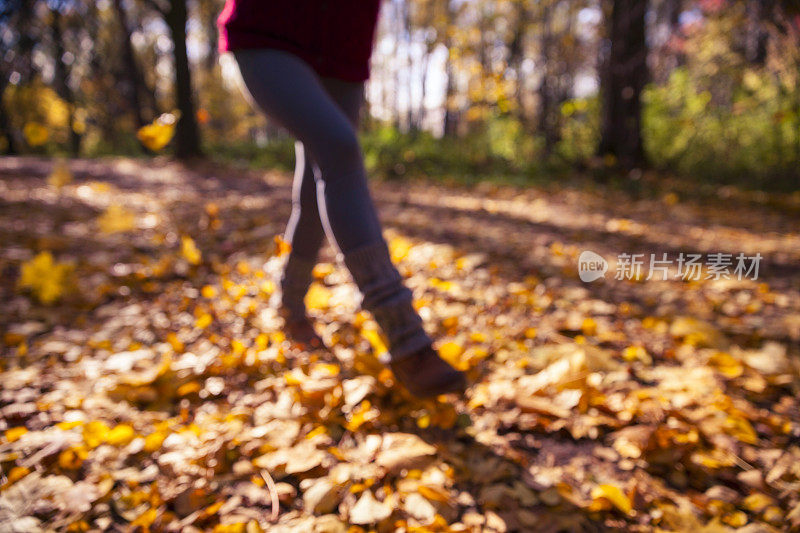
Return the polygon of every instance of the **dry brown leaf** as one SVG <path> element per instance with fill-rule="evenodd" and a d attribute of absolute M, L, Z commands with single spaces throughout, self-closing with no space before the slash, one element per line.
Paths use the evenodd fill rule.
<path fill-rule="evenodd" d="M 375 499 L 375 498 L 370 490 L 365 490 L 359 499 L 350 511 L 349 516 L 350 520 L 353 524 L 364 525 L 374 524 L 388 518 L 392 513 L 392 509 L 386 504 Z"/>
<path fill-rule="evenodd" d="M 381 448 L 376 457 L 375 463 L 391 472 L 397 472 L 403 469 L 417 468 L 431 459 L 436 454 L 436 448 L 415 435 L 406 433 L 391 433 L 384 436 Z"/>

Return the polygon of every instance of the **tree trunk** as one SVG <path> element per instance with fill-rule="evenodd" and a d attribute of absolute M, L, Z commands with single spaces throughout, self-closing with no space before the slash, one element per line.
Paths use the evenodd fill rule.
<path fill-rule="evenodd" d="M 60 12 L 57 8 L 52 10 L 52 25 L 53 37 L 55 45 L 54 72 L 55 72 L 54 79 L 56 90 L 60 98 L 66 102 L 69 114 L 68 119 L 70 153 L 74 156 L 78 156 L 80 153 L 82 137 L 75 129 L 75 115 L 76 107 L 75 96 L 69 84 L 69 74 L 67 66 L 64 61 L 65 52 L 63 31 L 61 26 L 62 20 Z"/>
<path fill-rule="evenodd" d="M 524 59 L 524 42 L 527 25 L 529 18 L 526 6 L 524 2 L 516 2 L 514 5 L 514 13 L 515 19 L 513 36 L 508 48 L 508 64 L 512 68 L 516 75 L 516 82 L 514 96 L 517 108 L 516 114 L 521 123 L 526 124 L 528 118 L 525 111 L 524 96 L 524 81 L 523 77 L 522 66 Z"/>
<path fill-rule="evenodd" d="M 175 136 L 176 144 L 176 156 L 180 159 L 188 159 L 202 155 L 199 138 L 199 133 L 196 116 L 196 109 L 192 87 L 191 76 L 186 44 L 186 29 L 187 17 L 186 0 L 172 0 L 170 9 L 167 13 L 165 19 L 170 30 L 173 43 L 175 70 L 175 91 L 178 109 L 181 115 L 177 124 Z"/>
<path fill-rule="evenodd" d="M 456 89 L 455 82 L 455 71 L 452 60 L 449 56 L 446 61 L 446 75 L 447 79 L 444 102 L 444 123 L 443 128 L 445 136 L 455 136 L 458 130 L 459 114 L 453 107 L 453 103 L 455 98 Z"/>
<path fill-rule="evenodd" d="M 217 20 L 218 11 L 216 8 L 216 3 L 209 8 L 207 8 L 206 21 L 206 30 L 209 49 L 208 54 L 205 59 L 205 64 L 206 70 L 209 76 L 213 75 L 213 72 L 217 66 L 219 57 L 218 48 L 218 31 L 216 22 Z"/>
<path fill-rule="evenodd" d="M 412 41 L 411 15 L 410 10 L 409 0 L 402 0 L 400 7 L 401 13 L 402 33 L 405 46 L 404 69 L 406 73 L 406 82 L 405 86 L 407 98 L 407 105 L 405 123 L 406 131 L 415 135 L 414 109 L 413 86 L 413 60 L 411 47 Z"/>
<path fill-rule="evenodd" d="M 122 39 L 123 55 L 123 59 L 129 80 L 130 86 L 130 96 L 134 111 L 138 128 L 142 127 L 152 120 L 153 116 L 145 117 L 144 104 L 146 89 L 144 79 L 136 61 L 135 55 L 131 41 L 131 31 L 129 27 L 126 13 L 121 0 L 115 0 L 114 3 L 119 23 L 123 31 Z M 156 109 L 152 109 L 150 113 L 155 113 Z"/>
<path fill-rule="evenodd" d="M 3 96 L 8 83 L 8 74 L 4 71 L 0 73 L 0 132 L 6 140 L 5 153 L 8 155 L 16 155 L 18 151 L 17 143 L 9 119 L 9 114 L 4 101 Z"/>
<path fill-rule="evenodd" d="M 610 52 L 602 77 L 602 100 L 603 104 L 601 138 L 598 154 L 602 156 L 614 155 L 623 168 L 634 168 L 644 165 L 645 161 L 641 131 L 641 94 L 647 78 L 645 27 L 646 0 L 614 0 L 609 28 Z"/>
<path fill-rule="evenodd" d="M 555 61 L 550 61 L 553 50 L 552 13 L 552 5 L 547 1 L 542 8 L 542 18 L 541 57 L 542 62 L 545 66 L 542 72 L 542 78 L 539 88 L 539 99 L 538 126 L 539 132 L 543 135 L 545 143 L 545 154 L 550 155 L 558 141 L 558 118 L 555 114 L 553 109 L 555 101 L 554 95 L 558 80 L 554 79 L 557 75 L 558 68 Z"/>
<path fill-rule="evenodd" d="M 668 13 L 669 18 L 670 32 L 671 36 L 679 35 L 682 38 L 682 33 L 680 20 L 680 16 L 683 11 L 683 0 L 669 0 Z M 674 63 L 673 68 L 683 67 L 686 63 L 686 55 L 681 51 L 674 51 Z"/>
<path fill-rule="evenodd" d="M 16 57 L 22 59 L 15 64 L 15 70 L 21 74 L 20 78 L 19 85 L 23 86 L 29 83 L 34 77 L 36 70 L 33 60 L 33 49 L 41 35 L 37 35 L 38 31 L 34 30 L 37 26 L 33 24 L 34 14 L 34 0 L 21 0 L 19 4 L 17 24 L 20 32 L 19 41 L 15 51 Z"/>
<path fill-rule="evenodd" d="M 752 64 L 758 66 L 763 66 L 766 60 L 767 54 L 767 48 L 768 32 L 764 29 L 765 15 L 765 7 L 762 2 L 748 2 L 746 7 L 747 15 L 747 21 L 745 51 L 746 59 Z"/>
<path fill-rule="evenodd" d="M 432 48 L 432 46 L 428 43 L 426 51 L 422 60 L 421 89 L 420 104 L 417 111 L 417 115 L 415 121 L 415 130 L 420 132 L 423 128 L 427 114 L 427 109 L 425 104 L 428 87 L 428 73 Z"/>
<path fill-rule="evenodd" d="M 444 101 L 444 115 L 443 134 L 446 136 L 453 136 L 457 133 L 459 117 L 457 111 L 453 109 L 453 102 L 455 98 L 456 89 L 455 78 L 456 75 L 452 57 L 450 52 L 453 46 L 452 38 L 448 32 L 445 39 L 445 43 L 448 53 L 446 60 L 445 70 L 447 78 Z M 455 22 L 456 14 L 451 2 L 447 2 L 447 20 Z"/>

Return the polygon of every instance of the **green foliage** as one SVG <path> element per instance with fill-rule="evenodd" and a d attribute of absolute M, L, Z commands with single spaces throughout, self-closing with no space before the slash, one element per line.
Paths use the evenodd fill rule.
<path fill-rule="evenodd" d="M 663 86 L 649 85 L 643 96 L 643 134 L 648 157 L 655 166 L 710 183 L 734 183 L 756 188 L 778 189 L 793 185 L 791 178 L 800 164 L 800 117 L 797 111 L 798 95 L 769 76 L 754 70 L 745 71 L 731 102 L 715 102 L 712 93 L 692 78 L 687 69 L 679 67 Z M 438 138 L 426 131 L 403 133 L 389 125 L 374 125 L 361 135 L 366 165 L 371 174 L 391 179 L 410 177 L 457 180 L 463 182 L 494 180 L 524 182 L 543 177 L 561 176 L 564 172 L 593 159 L 599 138 L 600 120 L 600 98 L 595 97 L 569 100 L 561 105 L 561 139 L 551 157 L 544 158 L 542 139 L 530 131 L 521 121 L 509 114 L 494 115 L 482 126 L 463 136 Z M 292 139 L 281 137 L 260 148 L 251 142 L 221 143 L 212 146 L 212 151 L 222 160 L 244 162 L 249 166 L 291 169 L 294 160 Z"/>
<path fill-rule="evenodd" d="M 533 139 L 525 130 L 524 126 L 519 119 L 511 115 L 506 114 L 491 117 L 486 126 L 485 134 L 490 157 L 504 160 L 516 168 L 524 166 L 524 162 L 532 160 L 536 152 L 536 144 Z"/>
<path fill-rule="evenodd" d="M 593 98 L 574 99 L 564 102 L 561 107 L 562 122 L 561 133 L 561 140 L 556 149 L 556 153 L 566 162 L 573 163 L 587 160 L 594 155 L 600 135 L 600 100 L 598 96 Z"/>
<path fill-rule="evenodd" d="M 288 137 L 282 136 L 274 139 L 262 146 L 250 141 L 244 141 L 224 143 L 220 142 L 210 143 L 205 147 L 206 153 L 210 154 L 214 159 L 224 162 L 231 163 L 252 168 L 268 168 L 288 171 L 292 169 L 294 164 L 294 141 Z"/>
<path fill-rule="evenodd" d="M 1 96 L 3 100 L 3 109 L 11 109 L 15 111 L 8 116 L 12 127 L 21 132 L 30 148 L 40 151 L 52 151 L 53 143 L 66 142 L 69 131 L 69 110 L 66 103 L 60 98 L 54 90 L 38 81 L 24 86 L 8 85 Z"/>
<path fill-rule="evenodd" d="M 463 137 L 449 137 L 437 138 L 428 132 L 417 132 L 405 134 L 390 126 L 380 126 L 363 134 L 362 141 L 367 168 L 372 172 L 387 178 L 426 176 L 434 178 L 447 177 L 468 178 L 472 176 L 484 176 L 496 174 L 523 174 L 528 171 L 535 157 L 535 142 L 516 119 L 502 117 L 490 120 L 484 128 Z"/>
<path fill-rule="evenodd" d="M 716 103 L 710 92 L 701 88 L 684 67 L 676 70 L 664 86 L 649 86 L 644 94 L 644 137 L 646 149 L 651 160 L 656 165 L 707 180 L 730 182 L 737 181 L 757 186 L 780 186 L 782 177 L 791 175 L 800 164 L 797 148 L 800 144 L 800 118 L 797 113 L 798 96 L 783 88 L 770 77 L 754 70 L 745 70 L 740 88 L 734 92 L 732 102 Z"/>

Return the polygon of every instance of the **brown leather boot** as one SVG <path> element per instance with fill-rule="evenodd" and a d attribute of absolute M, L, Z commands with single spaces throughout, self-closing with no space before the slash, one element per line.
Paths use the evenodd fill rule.
<path fill-rule="evenodd" d="M 318 349 L 326 347 L 324 342 L 314 329 L 312 321 L 306 316 L 298 317 L 286 312 L 283 308 L 279 308 L 278 313 L 284 320 L 284 326 L 283 331 L 289 341 L 297 345 L 302 349 Z"/>
<path fill-rule="evenodd" d="M 386 242 L 382 240 L 344 253 L 343 260 L 362 295 L 361 307 L 370 311 L 388 341 L 389 352 L 383 362 L 391 368 L 397 380 L 417 397 L 429 397 L 462 390 L 466 387 L 465 375 L 440 358 L 432 346 L 432 340 L 425 331 L 421 318 L 414 307 L 412 291 L 404 285 L 402 276 L 392 262 Z"/>
<path fill-rule="evenodd" d="M 430 345 L 412 354 L 396 361 L 390 361 L 389 365 L 398 381 L 402 384 L 414 395 L 421 398 L 433 397 L 443 394 L 454 392 L 463 392 L 466 387 L 466 379 L 464 373 L 455 369 L 440 357 Z"/>
<path fill-rule="evenodd" d="M 280 281 L 280 290 L 274 294 L 270 303 L 284 320 L 284 333 L 290 341 L 304 349 L 317 349 L 325 346 L 323 341 L 313 328 L 313 324 L 306 314 L 304 298 L 312 281 L 312 271 L 317 261 L 300 257 L 290 251 L 283 268 Z"/>

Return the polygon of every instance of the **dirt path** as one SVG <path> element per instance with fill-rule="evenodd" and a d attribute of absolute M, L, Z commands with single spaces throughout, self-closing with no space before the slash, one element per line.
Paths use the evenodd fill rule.
<path fill-rule="evenodd" d="M 289 213 L 290 177 L 201 165 L 191 169 L 163 160 L 70 160 L 68 173 L 54 173 L 54 161 L 34 158 L 0 159 L 0 332 L 3 341 L 0 407 L 0 530 L 126 530 L 131 523 L 143 530 L 296 531 L 396 530 L 419 531 L 557 531 L 642 530 L 767 531 L 800 528 L 800 198 L 721 192 L 717 199 L 693 199 L 690 191 L 642 201 L 606 189 L 458 187 L 417 182 L 372 184 L 393 253 L 444 356 L 470 373 L 473 384 L 466 397 L 419 402 L 397 388 L 373 356 L 381 348 L 369 316 L 357 313 L 355 288 L 326 249 L 309 301 L 332 353 L 307 353 L 287 345 L 267 301 L 281 261 L 272 254 Z M 758 279 L 680 279 L 675 269 L 679 254 L 727 255 L 760 256 Z M 578 255 L 587 249 L 610 261 L 605 278 L 585 283 L 578 278 Z M 619 254 L 644 254 L 640 279 L 617 279 Z M 667 280 L 647 279 L 650 253 L 673 262 Z"/>

